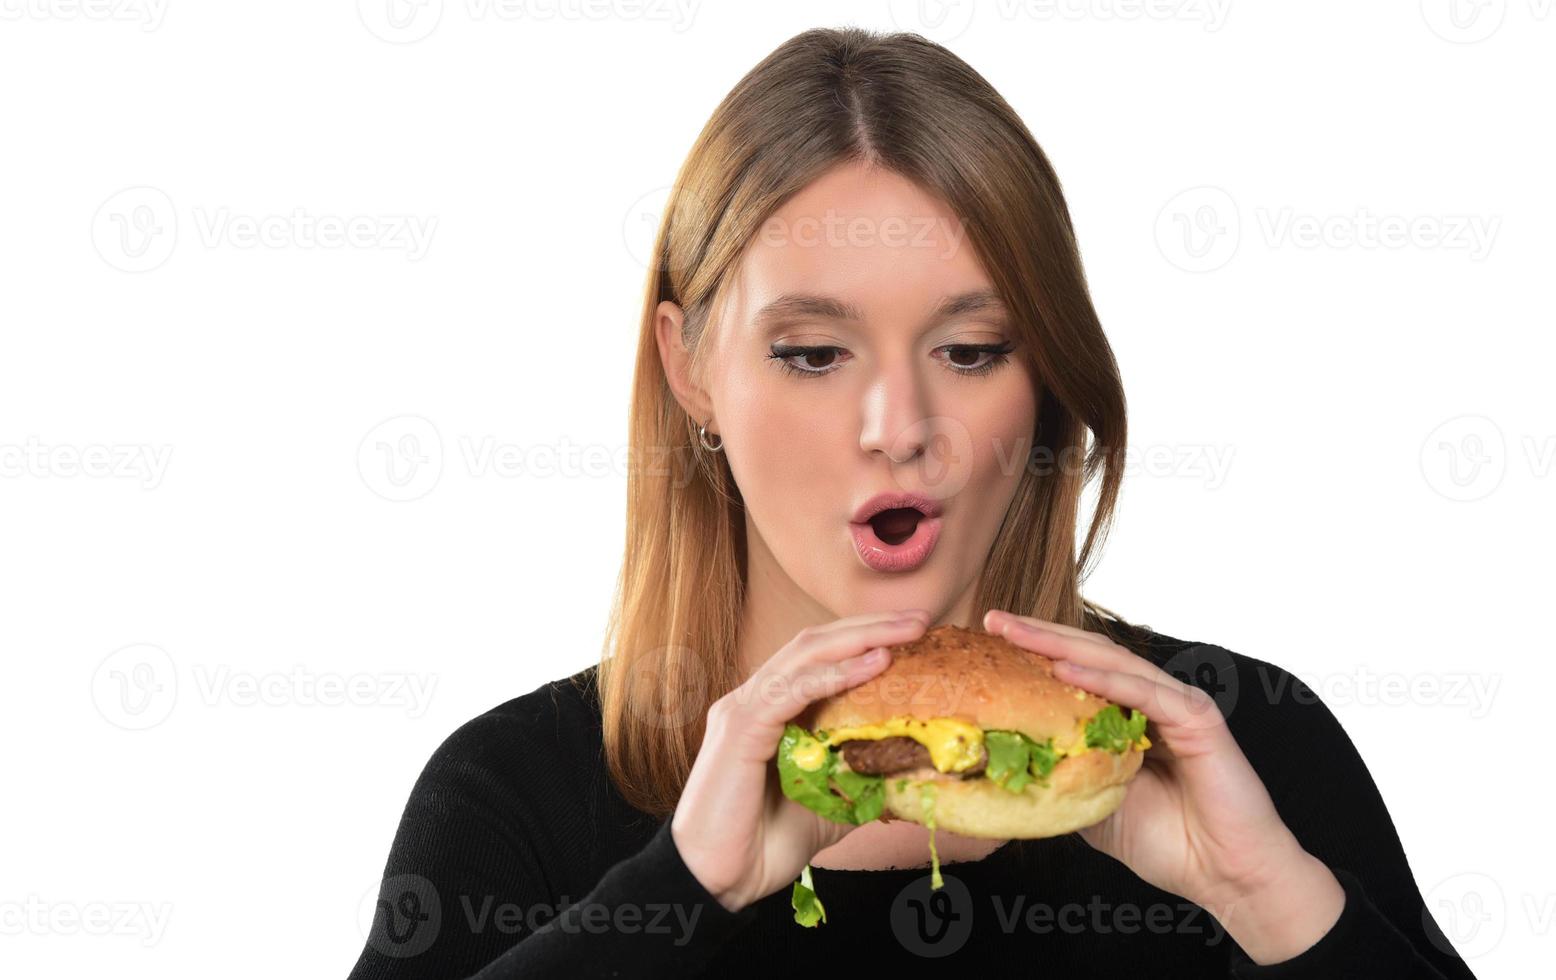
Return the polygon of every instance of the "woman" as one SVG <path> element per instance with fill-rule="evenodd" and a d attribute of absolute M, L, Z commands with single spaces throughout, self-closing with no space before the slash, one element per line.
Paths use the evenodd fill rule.
<path fill-rule="evenodd" d="M 1386 809 L 1360 757 L 1332 715 L 1296 680 L 1268 663 L 1136 627 L 1082 598 L 1079 585 L 1112 516 L 1125 455 L 1125 401 L 1118 370 L 1090 300 L 1061 187 L 1045 156 L 1007 104 L 966 63 L 920 36 L 810 30 L 783 44 L 738 84 L 715 112 L 677 179 L 655 246 L 634 381 L 626 554 L 603 662 L 505 703 L 465 724 L 438 749 L 415 787 L 391 851 L 373 932 L 353 978 L 800 974 L 866 958 L 883 968 L 932 963 L 1052 972 L 1052 976 L 1470 977 L 1427 914 Z M 858 684 L 887 666 L 887 645 L 914 639 L 934 623 L 980 626 L 1058 661 L 1062 679 L 1150 716 L 1153 749 L 1121 808 L 1103 823 L 1064 838 L 1000 841 L 937 835 L 946 887 L 928 889 L 929 830 L 904 821 L 835 825 L 781 796 L 773 762 L 782 727 L 813 700 Z M 825 906 L 826 921 L 802 928 L 790 903 L 802 875 Z M 1096 508 L 1077 558 L 1074 540 L 1083 485 L 1100 476 Z M 884 501 L 895 513 L 865 520 Z"/>

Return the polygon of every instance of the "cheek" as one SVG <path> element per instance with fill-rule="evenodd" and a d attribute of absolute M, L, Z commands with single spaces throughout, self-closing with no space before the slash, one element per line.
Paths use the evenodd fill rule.
<path fill-rule="evenodd" d="M 1033 443 L 1032 437 L 1035 424 L 1036 403 L 1029 387 L 1023 385 L 1011 387 L 1010 391 L 999 398 L 981 402 L 976 415 L 967 419 L 968 428 L 974 436 L 973 467 L 969 476 L 972 486 L 984 492 L 1013 492 L 1025 466 Z"/>
<path fill-rule="evenodd" d="M 754 509 L 782 518 L 783 512 L 801 509 L 796 504 L 815 497 L 826 474 L 838 468 L 836 421 L 828 426 L 828 413 L 818 411 L 814 400 L 792 391 L 805 382 L 789 383 L 770 367 L 727 373 L 717 410 L 729 465 L 745 497 Z M 808 496 L 795 498 L 794 489 L 804 487 L 815 488 Z"/>

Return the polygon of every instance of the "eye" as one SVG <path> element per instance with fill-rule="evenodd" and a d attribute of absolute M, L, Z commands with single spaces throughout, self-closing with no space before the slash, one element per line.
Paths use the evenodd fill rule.
<path fill-rule="evenodd" d="M 847 353 L 844 349 L 833 345 L 801 346 L 774 344 L 768 357 L 788 373 L 809 377 L 813 377 L 832 373 L 839 363 L 839 356 Z M 977 344 L 945 345 L 935 350 L 946 352 L 946 362 L 953 374 L 977 376 L 988 374 L 1007 362 L 1014 345 L 1010 340 L 996 344 Z M 795 358 L 801 359 L 802 364 L 792 363 Z M 971 363 L 963 363 L 963 359 L 971 359 Z"/>
<path fill-rule="evenodd" d="M 958 345 L 947 345 L 936 349 L 947 351 L 946 361 L 953 365 L 953 372 L 966 375 L 984 375 L 990 373 L 1008 361 L 1009 356 L 1015 345 L 1009 341 L 996 344 Z M 965 364 L 953 359 L 959 357 L 970 358 L 973 363 Z M 989 356 L 987 360 L 978 360 L 985 355 Z"/>
<path fill-rule="evenodd" d="M 806 376 L 813 376 L 831 373 L 837 362 L 837 355 L 845 353 L 842 348 L 834 346 L 798 346 L 774 344 L 768 357 L 773 360 L 788 373 Z M 802 358 L 808 366 L 802 367 L 792 363 L 792 358 Z M 816 360 L 829 358 L 830 362 L 817 364 Z"/>

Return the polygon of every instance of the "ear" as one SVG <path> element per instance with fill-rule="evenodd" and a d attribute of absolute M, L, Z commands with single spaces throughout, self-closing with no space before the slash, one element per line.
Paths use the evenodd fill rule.
<path fill-rule="evenodd" d="M 678 304 L 668 300 L 659 302 L 655 315 L 655 334 L 659 353 L 664 371 L 673 395 L 684 410 L 700 425 L 709 423 L 709 435 L 717 433 L 717 425 L 709 422 L 713 413 L 711 399 L 692 375 L 692 356 L 683 341 L 684 312 Z"/>

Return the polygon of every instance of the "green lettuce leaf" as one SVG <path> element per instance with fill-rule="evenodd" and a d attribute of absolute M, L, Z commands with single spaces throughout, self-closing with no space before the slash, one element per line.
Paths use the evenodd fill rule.
<path fill-rule="evenodd" d="M 926 816 L 925 824 L 931 833 L 929 839 L 932 862 L 931 890 L 937 890 L 943 887 L 943 878 L 940 871 L 935 839 L 936 826 L 934 807 L 937 796 L 935 786 L 931 783 L 920 783 L 920 800 Z"/>
<path fill-rule="evenodd" d="M 835 747 L 825 746 L 824 764 L 814 770 L 803 769 L 795 762 L 794 753 L 820 740 L 794 723 L 788 723 L 780 741 L 777 757 L 781 788 L 787 797 L 834 822 L 859 825 L 878 819 L 885 808 L 884 776 L 857 773 L 838 767 L 839 754 Z"/>
<path fill-rule="evenodd" d="M 985 734 L 985 744 L 989 758 L 986 775 L 1004 788 L 1013 792 L 1021 792 L 1026 785 L 1036 779 L 1040 785 L 1046 785 L 1047 778 L 1059 761 L 1050 739 L 1040 743 L 1020 732 L 1003 730 L 987 730 Z"/>
<path fill-rule="evenodd" d="M 1028 739 L 1031 756 L 1031 762 L 1032 770 L 1042 784 L 1046 785 L 1047 778 L 1061 759 L 1053 746 L 1053 740 L 1050 738 L 1041 743 L 1034 742 Z"/>
<path fill-rule="evenodd" d="M 984 744 L 988 754 L 986 775 L 1004 788 L 1013 792 L 1020 792 L 1033 778 L 1029 745 L 1032 740 L 1020 732 L 997 730 L 985 732 Z"/>
<path fill-rule="evenodd" d="M 795 912 L 795 921 L 803 927 L 814 927 L 818 921 L 825 923 L 826 919 L 825 909 L 814 891 L 811 875 L 811 869 L 808 863 L 802 868 L 801 877 L 794 883 L 791 899 L 791 904 Z"/>
<path fill-rule="evenodd" d="M 1085 731 L 1087 747 L 1101 748 L 1114 753 L 1124 753 L 1144 734 L 1147 718 L 1137 709 L 1131 709 L 1130 717 L 1126 720 L 1120 707 L 1111 703 L 1086 722 Z"/>

